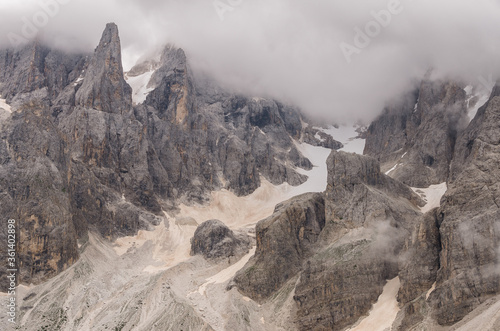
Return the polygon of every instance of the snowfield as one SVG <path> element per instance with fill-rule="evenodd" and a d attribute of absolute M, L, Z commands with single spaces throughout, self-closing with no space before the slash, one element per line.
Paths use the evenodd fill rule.
<path fill-rule="evenodd" d="M 9 113 L 13 113 L 12 112 L 11 106 L 7 104 L 5 99 L 0 99 L 0 108 L 3 109 Z"/>
<path fill-rule="evenodd" d="M 356 130 L 361 128 L 357 126 L 344 125 L 337 128 L 333 126 L 329 126 L 328 128 L 320 128 L 316 127 L 316 129 L 320 130 L 332 136 L 336 140 L 342 143 L 345 146 L 340 150 L 342 151 L 359 154 L 363 155 L 363 151 L 365 146 L 365 139 L 359 138 L 359 134 Z"/>
<path fill-rule="evenodd" d="M 486 88 L 479 89 L 475 89 L 472 85 L 469 85 L 463 89 L 467 95 L 467 101 L 466 99 L 468 116 L 470 121 L 474 118 L 479 108 L 483 106 L 489 99 L 491 92 L 491 90 L 488 91 Z M 471 105 L 471 101 L 475 100 L 475 104 Z"/>
<path fill-rule="evenodd" d="M 421 196 L 426 203 L 426 205 L 420 208 L 423 214 L 437 207 L 440 207 L 440 201 L 442 197 L 447 191 L 447 186 L 446 182 L 436 185 L 432 185 L 427 188 L 416 188 L 412 187 L 413 191 Z"/>
<path fill-rule="evenodd" d="M 145 101 L 147 96 L 154 88 L 148 87 L 148 84 L 155 70 L 152 70 L 140 75 L 133 77 L 129 77 L 125 74 L 125 78 L 127 82 L 131 87 L 133 92 L 132 93 L 132 99 L 135 104 L 140 104 Z"/>
<path fill-rule="evenodd" d="M 397 296 L 400 285 L 399 276 L 387 282 L 382 293 L 379 297 L 377 302 L 375 303 L 370 311 L 368 316 L 362 319 L 357 326 L 347 330 L 348 331 L 381 331 L 390 330 L 393 323 L 400 309 L 398 308 Z"/>

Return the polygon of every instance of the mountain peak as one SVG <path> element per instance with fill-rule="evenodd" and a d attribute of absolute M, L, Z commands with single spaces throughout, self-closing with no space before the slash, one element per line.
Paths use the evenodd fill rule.
<path fill-rule="evenodd" d="M 89 108 L 94 108 L 103 111 L 113 113 L 122 113 L 130 109 L 132 104 L 131 89 L 124 79 L 121 55 L 121 45 L 119 36 L 118 27 L 113 23 L 108 23 L 103 33 L 100 41 L 85 73 L 84 81 L 76 96 L 76 101 L 78 105 Z"/>
<path fill-rule="evenodd" d="M 114 43 L 120 45 L 120 43 L 118 27 L 115 23 L 107 23 L 102 35 L 98 48 L 101 47 L 108 45 L 106 44 Z"/>

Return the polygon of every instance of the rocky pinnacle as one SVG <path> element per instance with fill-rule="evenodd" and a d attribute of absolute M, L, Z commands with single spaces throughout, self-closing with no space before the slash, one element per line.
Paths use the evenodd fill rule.
<path fill-rule="evenodd" d="M 118 31 L 118 27 L 113 23 L 108 23 L 103 33 L 99 44 L 96 49 L 84 76 L 83 84 L 76 94 L 76 104 L 83 107 L 95 109 L 110 113 L 123 113 L 131 109 L 132 105 L 132 89 L 126 82 L 123 76 L 123 69 L 121 59 L 121 46 Z"/>

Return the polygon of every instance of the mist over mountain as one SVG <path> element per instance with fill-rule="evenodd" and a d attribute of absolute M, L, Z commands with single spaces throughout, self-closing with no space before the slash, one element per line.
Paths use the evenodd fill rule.
<path fill-rule="evenodd" d="M 435 68 L 441 75 L 477 85 L 487 82 L 491 86 L 500 73 L 498 59 L 500 32 L 500 3 L 492 0 L 466 1 L 370 1 L 366 0 L 353 2 L 324 0 L 306 3 L 302 1 L 201 1 L 120 1 L 32 0 L 26 1 L 4 0 L 0 5 L 0 45 L 9 45 L 8 31 L 21 35 L 26 22 L 40 21 L 39 36 L 50 44 L 65 49 L 92 51 L 103 25 L 112 20 L 120 26 L 124 53 L 124 66 L 127 71 L 146 50 L 160 47 L 168 42 L 184 49 L 191 59 L 192 66 L 207 72 L 228 87 L 249 95 L 266 95 L 296 104 L 309 114 L 324 117 L 337 122 L 361 120 L 368 123 L 375 118 L 388 100 L 415 87 L 429 68 Z M 36 14 L 55 1 L 59 7 L 46 22 Z M 341 46 L 344 42 L 358 49 L 349 56 L 349 64 Z M 372 28 L 367 40 L 359 36 L 359 31 L 366 33 L 366 27 Z"/>

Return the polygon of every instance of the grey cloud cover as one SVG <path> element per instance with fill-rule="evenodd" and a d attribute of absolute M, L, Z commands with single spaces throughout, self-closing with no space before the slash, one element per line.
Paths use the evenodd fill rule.
<path fill-rule="evenodd" d="M 383 107 L 386 101 L 410 88 L 431 67 L 437 69 L 441 75 L 462 79 L 467 82 L 478 83 L 478 77 L 498 77 L 500 72 L 500 5 L 498 0 L 457 1 L 365 0 L 352 1 L 338 0 L 320 0 L 308 2 L 301 0 L 219 0 L 230 8 L 221 15 L 217 11 L 212 0 L 171 1 L 95 0 L 64 0 L 58 11 L 40 31 L 41 38 L 54 45 L 68 49 L 91 51 L 97 44 L 103 28 L 108 21 L 119 25 L 126 68 L 147 50 L 171 42 L 185 49 L 194 67 L 208 72 L 223 83 L 248 94 L 275 97 L 298 105 L 311 114 L 322 115 L 334 121 L 372 120 Z M 0 45 L 9 45 L 8 32 L 21 34 L 24 17 L 30 21 L 41 8 L 40 4 L 56 0 L 0 0 Z M 395 4 L 400 9 L 397 14 L 391 15 L 390 22 L 371 38 L 369 45 L 352 54 L 350 64 L 346 59 L 340 46 L 343 42 L 354 46 L 355 28 L 363 29 L 374 20 L 373 12 L 386 11 Z"/>

